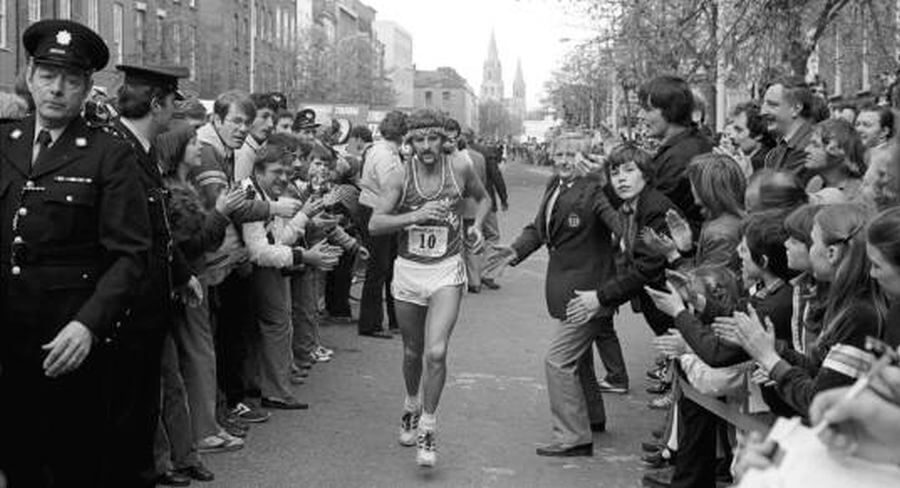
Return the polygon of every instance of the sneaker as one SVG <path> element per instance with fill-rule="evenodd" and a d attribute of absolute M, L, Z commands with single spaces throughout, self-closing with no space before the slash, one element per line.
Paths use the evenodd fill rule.
<path fill-rule="evenodd" d="M 434 467 L 436 463 L 436 432 L 432 430 L 423 430 L 418 433 L 417 440 L 417 454 L 416 461 L 419 466 L 424 467 Z"/>
<path fill-rule="evenodd" d="M 652 409 L 659 410 L 666 410 L 670 408 L 673 404 L 673 395 L 667 394 L 656 398 L 652 400 L 648 403 L 648 407 Z"/>
<path fill-rule="evenodd" d="M 667 372 L 665 367 L 661 367 L 652 370 L 648 370 L 646 373 L 647 378 L 654 381 L 664 382 L 666 380 Z"/>
<path fill-rule="evenodd" d="M 320 345 L 316 349 L 317 352 L 324 355 L 333 356 L 335 352 L 333 352 L 335 351 Z"/>
<path fill-rule="evenodd" d="M 329 362 L 332 358 L 333 352 L 330 354 L 327 353 L 328 350 L 320 347 L 315 350 L 311 353 L 311 357 L 314 361 L 319 362 Z"/>
<path fill-rule="evenodd" d="M 216 435 L 209 436 L 199 441 L 197 448 L 199 453 L 211 453 L 230 452 L 242 449 L 244 446 L 244 440 L 230 435 L 223 431 Z"/>
<path fill-rule="evenodd" d="M 418 425 L 421 412 L 415 412 L 405 411 L 402 417 L 400 430 L 399 441 L 400 445 L 407 447 L 411 447 L 416 445 L 417 437 Z"/>
<path fill-rule="evenodd" d="M 609 382 L 605 379 L 598 381 L 600 391 L 604 393 L 625 394 L 628 392 L 628 385 L 621 385 L 613 384 Z"/>
<path fill-rule="evenodd" d="M 231 411 L 231 414 L 245 422 L 252 423 L 262 423 L 268 421 L 271 415 L 267 412 L 257 409 L 255 409 L 240 401 Z"/>

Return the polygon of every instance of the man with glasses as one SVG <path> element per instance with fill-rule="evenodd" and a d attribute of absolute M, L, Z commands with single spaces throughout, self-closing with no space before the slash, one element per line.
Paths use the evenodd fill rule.
<path fill-rule="evenodd" d="M 227 226 L 225 239 L 219 249 L 207 256 L 208 265 L 201 279 L 208 285 L 217 305 L 212 311 L 216 319 L 217 377 L 220 389 L 224 392 L 226 408 L 218 417 L 226 431 L 220 435 L 240 436 L 246 433 L 246 423 L 266 422 L 270 415 L 246 402 L 249 388 L 243 367 L 247 356 L 247 347 L 254 324 L 250 300 L 249 266 L 247 251 L 237 230 L 242 223 L 267 220 L 271 216 L 290 218 L 301 208 L 300 202 L 293 200 L 264 201 L 254 199 L 249 194 L 245 205 L 230 216 L 236 225 Z M 214 103 L 212 120 L 197 131 L 197 137 L 201 145 L 201 164 L 193 177 L 210 209 L 220 192 L 235 185 L 234 170 L 234 152 L 245 143 L 257 109 L 248 94 L 240 91 L 228 91 L 219 96 Z"/>
<path fill-rule="evenodd" d="M 141 281 L 151 247 L 151 228 L 135 155 L 131 148 L 98 128 L 89 126 L 80 113 L 93 84 L 93 74 L 105 68 L 110 52 L 101 37 L 83 25 L 67 20 L 43 20 L 30 25 L 22 37 L 29 59 L 25 80 L 35 103 L 34 116 L 0 127 L 0 346 L 0 396 L 0 471 L 6 471 L 11 486 L 38 487 L 122 486 L 108 478 L 110 446 L 109 399 L 114 393 L 107 383 L 110 350 L 127 325 L 129 301 Z"/>
<path fill-rule="evenodd" d="M 479 203 L 474 225 L 466 232 L 476 248 L 484 239 L 480 229 L 489 208 L 487 193 L 472 168 L 471 162 L 460 153 L 446 154 L 442 146 L 448 141 L 442 116 L 434 111 L 420 110 L 410 117 L 408 139 L 415 153 L 403 170 L 390 173 L 369 223 L 369 231 L 376 236 L 399 232 L 399 253 L 394 265 L 393 297 L 396 301 L 395 308 L 404 343 L 403 368 L 406 390 L 399 442 L 405 446 L 417 445 L 417 464 L 431 468 L 436 462 L 436 411 L 447 374 L 446 358 L 450 335 L 456 323 L 466 282 L 465 265 L 462 258 L 464 234 L 462 214 L 464 199 L 471 197 Z M 423 402 L 419 401 L 419 388 L 424 381 Z"/>

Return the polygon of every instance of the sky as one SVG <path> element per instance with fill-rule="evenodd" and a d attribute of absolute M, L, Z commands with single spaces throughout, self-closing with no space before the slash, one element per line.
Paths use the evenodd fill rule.
<path fill-rule="evenodd" d="M 413 60 L 419 70 L 432 70 L 441 66 L 453 67 L 469 82 L 476 94 L 480 93 L 483 63 L 487 56 L 491 29 L 495 31 L 505 87 L 505 96 L 511 96 L 517 59 L 521 58 L 526 87 L 527 104 L 529 109 L 539 108 L 544 86 L 566 51 L 579 41 L 590 37 L 590 32 L 571 11 L 563 9 L 561 0 L 362 0 L 377 10 L 376 19 L 396 21 L 411 34 L 413 39 Z"/>

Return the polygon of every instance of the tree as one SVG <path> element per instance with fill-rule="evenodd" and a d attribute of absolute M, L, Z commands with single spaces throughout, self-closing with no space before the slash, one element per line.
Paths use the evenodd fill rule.
<path fill-rule="evenodd" d="M 317 100 L 326 101 L 333 94 L 337 84 L 334 66 L 334 49 L 324 29 L 319 26 L 314 25 L 303 32 L 301 36 L 301 47 L 298 54 L 298 74 L 299 82 L 296 97 L 302 100 Z"/>

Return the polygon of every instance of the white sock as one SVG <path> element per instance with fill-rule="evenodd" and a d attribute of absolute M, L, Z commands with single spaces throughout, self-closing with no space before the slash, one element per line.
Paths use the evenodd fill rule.
<path fill-rule="evenodd" d="M 418 397 L 411 397 L 407 395 L 404 402 L 404 410 L 408 412 L 418 412 L 421 408 L 421 406 Z"/>
<path fill-rule="evenodd" d="M 421 430 L 436 431 L 436 414 L 432 413 L 423 412 L 420 418 L 419 423 L 419 427 Z"/>

